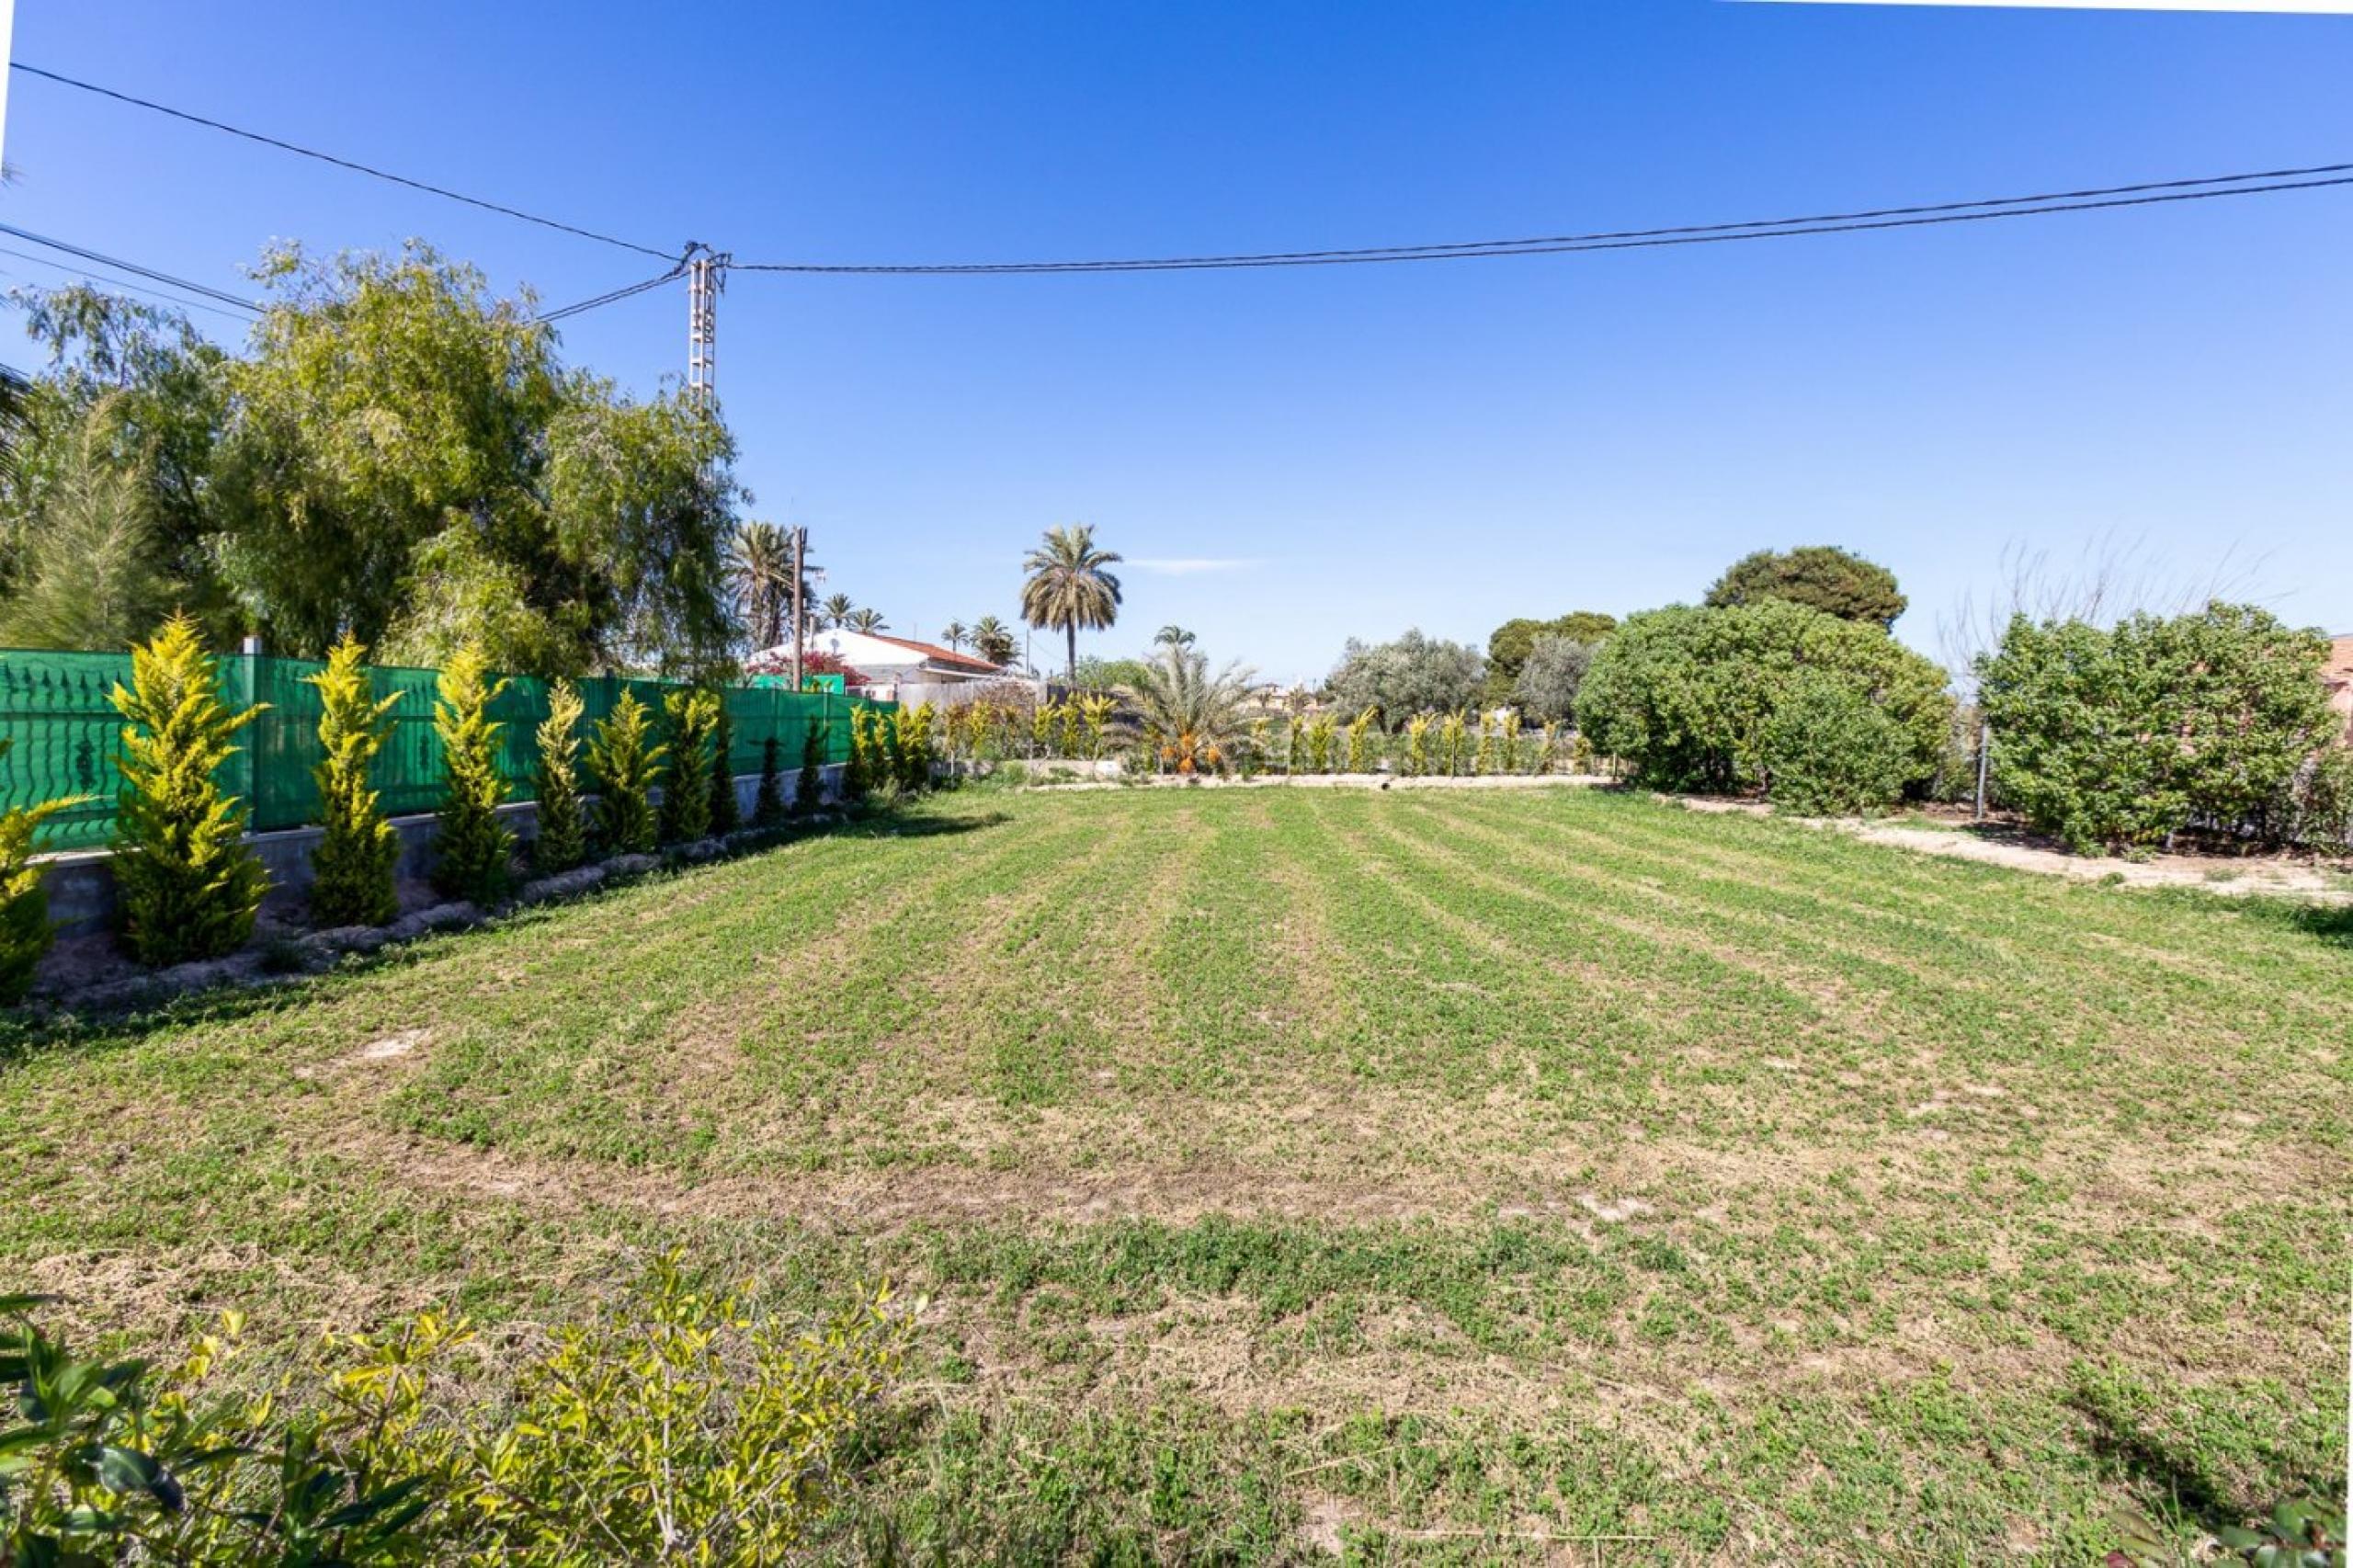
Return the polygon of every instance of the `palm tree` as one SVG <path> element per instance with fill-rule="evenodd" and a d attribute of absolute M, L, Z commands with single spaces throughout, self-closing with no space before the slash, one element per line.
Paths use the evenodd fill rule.
<path fill-rule="evenodd" d="M 828 597 L 820 608 L 819 616 L 824 627 L 838 629 L 847 624 L 854 610 L 853 603 L 847 594 L 836 593 Z"/>
<path fill-rule="evenodd" d="M 1241 712 L 1256 672 L 1234 662 L 1211 675 L 1206 655 L 1184 645 L 1163 642 L 1155 658 L 1145 664 L 1133 687 L 1145 737 L 1160 763 L 1186 776 L 1220 767 L 1230 752 L 1233 736 L 1243 726 Z"/>
<path fill-rule="evenodd" d="M 1176 625 L 1169 624 L 1163 627 L 1155 635 L 1154 642 L 1155 645 L 1187 648 L 1193 647 L 1197 640 L 1194 632 Z"/>
<path fill-rule="evenodd" d="M 785 529 L 771 522 L 747 521 L 740 527 L 732 545 L 730 567 L 741 592 L 750 635 L 756 649 L 766 650 L 782 642 L 791 596 L 791 539 Z"/>
<path fill-rule="evenodd" d="M 951 620 L 941 631 L 942 641 L 950 651 L 960 651 L 962 643 L 971 634 L 970 630 L 960 620 Z"/>
<path fill-rule="evenodd" d="M 1017 644 L 1010 630 L 995 615 L 985 615 L 972 629 L 972 638 L 976 654 L 992 665 L 1004 665 L 1010 664 L 1015 655 Z"/>
<path fill-rule="evenodd" d="M 1048 529 L 1042 546 L 1030 551 L 1022 564 L 1027 576 L 1022 594 L 1022 613 L 1031 627 L 1061 629 L 1066 635 L 1069 679 L 1075 683 L 1075 638 L 1078 629 L 1103 630 L 1113 625 L 1122 597 L 1120 581 L 1102 568 L 1123 559 L 1117 553 L 1096 548 L 1090 526 L 1079 525 Z"/>
<path fill-rule="evenodd" d="M 870 635 L 885 630 L 887 623 L 881 611 L 869 608 L 856 609 L 849 613 L 843 623 L 849 631 Z"/>

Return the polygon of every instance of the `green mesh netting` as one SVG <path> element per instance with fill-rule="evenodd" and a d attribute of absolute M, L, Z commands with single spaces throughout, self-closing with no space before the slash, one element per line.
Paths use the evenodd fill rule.
<path fill-rule="evenodd" d="M 108 694 L 131 677 L 129 654 L 0 650 L 0 735 L 15 743 L 0 759 L 0 809 L 80 794 L 94 798 L 51 820 L 42 847 L 56 850 L 101 847 L 110 837 L 121 778 L 114 761 L 122 728 Z M 233 654 L 221 660 L 224 698 L 236 706 L 260 701 L 269 708 L 243 732 L 244 749 L 225 766 L 223 784 L 251 804 L 256 832 L 297 826 L 315 819 L 320 695 L 307 678 L 324 666 L 314 661 Z M 378 697 L 398 695 L 388 739 L 370 773 L 388 815 L 430 812 L 440 805 L 443 767 L 432 723 L 437 675 L 430 670 L 377 665 L 370 670 Z M 825 726 L 828 762 L 847 759 L 850 715 L 857 707 L 892 708 L 853 698 L 749 685 L 728 689 L 725 702 L 733 723 L 733 767 L 740 774 L 758 771 L 768 735 L 778 737 L 779 771 L 789 776 L 799 768 L 807 722 L 814 718 Z M 547 714 L 547 682 L 515 676 L 492 707 L 503 725 L 504 773 L 515 799 L 530 799 L 535 761 L 534 731 Z M 606 676 L 581 680 L 584 738 L 629 688 L 657 715 L 671 683 Z"/>

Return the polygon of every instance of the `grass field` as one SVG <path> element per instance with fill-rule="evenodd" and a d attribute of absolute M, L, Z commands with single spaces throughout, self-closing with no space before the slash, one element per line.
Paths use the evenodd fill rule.
<path fill-rule="evenodd" d="M 904 1408 L 826 1529 L 826 1551 L 999 1557 L 1495 1560 L 2097 1557 L 2109 1508 L 2144 1506 L 2184 1529 L 2342 1478 L 2353 1155 L 2353 920 L 2276 903 L 2074 885 L 1600 792 L 1149 791 L 1029 794 L 968 790 L 899 819 L 657 880 L 281 991 L 0 1047 L 0 1283 L 71 1292 L 78 1323 L 147 1339 L 235 1304 L 266 1345 L 450 1301 L 512 1340 L 628 1277 L 660 1244 L 813 1305 L 881 1273 L 932 1297 Z"/>

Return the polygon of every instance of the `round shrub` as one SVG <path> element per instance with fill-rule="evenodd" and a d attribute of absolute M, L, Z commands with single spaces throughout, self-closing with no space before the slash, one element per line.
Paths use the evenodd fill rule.
<path fill-rule="evenodd" d="M 1779 808 L 1808 816 L 1867 813 L 1885 809 L 1898 800 L 1913 773 L 1915 759 L 1910 739 L 1892 718 L 1853 687 L 1827 676 L 1802 677 L 1789 691 L 1766 724 L 1760 750 L 1770 797 Z"/>
<path fill-rule="evenodd" d="M 1881 712 L 1904 737 L 1903 782 L 1907 786 L 1935 775 L 1952 713 L 1944 671 L 1873 624 L 1850 621 L 1790 601 L 1768 600 L 1724 608 L 1671 608 L 1633 616 L 1599 645 L 1576 695 L 1577 725 L 1597 751 L 1629 763 L 1638 782 L 1665 790 L 1745 790 L 1766 782 L 1762 741 L 1770 720 L 1799 682 L 1816 676 L 1842 685 Z"/>

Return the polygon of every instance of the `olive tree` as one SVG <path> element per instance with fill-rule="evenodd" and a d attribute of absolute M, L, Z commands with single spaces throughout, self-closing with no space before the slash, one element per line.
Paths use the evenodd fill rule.
<path fill-rule="evenodd" d="M 1574 721 L 1578 691 L 1596 653 L 1594 643 L 1550 635 L 1537 638 L 1510 688 L 1509 699 L 1528 718 L 1545 724 L 1570 722 Z"/>
<path fill-rule="evenodd" d="M 1341 661 L 1327 679 L 1327 692 L 1335 709 L 1359 713 L 1368 707 L 1379 710 L 1383 724 L 1393 727 L 1417 712 L 1454 712 L 1480 702 L 1485 665 L 1479 652 L 1463 644 L 1429 637 L 1415 629 L 1389 642 L 1369 645 L 1352 638 L 1346 645 Z"/>

